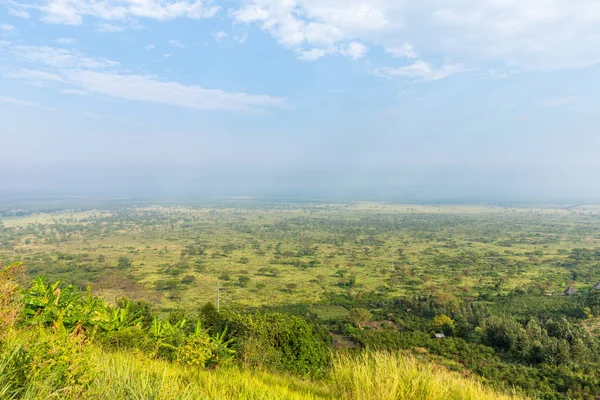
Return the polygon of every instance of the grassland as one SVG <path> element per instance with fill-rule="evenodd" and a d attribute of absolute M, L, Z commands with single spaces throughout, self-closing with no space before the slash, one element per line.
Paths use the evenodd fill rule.
<path fill-rule="evenodd" d="M 72 204 L 70 208 L 12 210 L 0 207 L 0 259 L 2 263 L 23 262 L 28 279 L 40 275 L 82 288 L 89 287 L 107 300 L 107 312 L 122 297 L 150 301 L 135 304 L 148 318 L 138 334 L 142 343 L 159 340 L 150 323 L 153 317 L 176 324 L 187 319 L 188 323 L 172 331 L 171 341 L 178 350 L 193 333 L 191 321 L 202 320 L 212 335 L 230 327 L 228 338 L 234 340 L 238 363 L 234 369 L 192 371 L 159 357 L 120 351 L 118 346 L 105 355 L 91 344 L 89 356 L 103 366 L 94 385 L 105 386 L 107 381 L 115 382 L 113 398 L 123 397 L 130 386 L 143 397 L 161 398 L 163 390 L 189 391 L 200 398 L 424 398 L 502 398 L 491 389 L 545 399 L 591 399 L 600 394 L 600 379 L 595 372 L 600 367 L 600 291 L 591 288 L 600 280 L 600 207 L 591 205 L 426 205 L 375 203 L 324 204 L 318 203 L 264 203 L 236 200 L 217 204 L 128 206 L 123 204 L 85 206 Z M 308 346 L 272 335 L 271 321 L 285 321 L 315 345 Z M 300 346 L 285 355 L 304 354 L 281 365 L 273 355 L 289 346 Z M 288 379 L 284 373 L 297 373 L 305 367 L 320 377 L 309 381 L 302 374 Z M 449 382 L 460 376 L 474 376 L 476 383 L 459 383 L 462 393 Z M 247 358 L 257 357 L 267 369 L 244 369 Z M 207 302 L 215 302 L 218 287 L 222 312 L 214 314 Z M 575 296 L 561 295 L 569 285 L 578 290 Z M 267 347 L 254 354 L 253 339 Z M 323 362 L 330 350 L 333 362 L 327 368 Z M 431 335 L 442 331 L 448 336 L 440 341 Z M 246 384 L 227 383 L 226 375 Z M 126 339 L 128 330 L 111 333 Z"/>
<path fill-rule="evenodd" d="M 588 287 L 600 279 L 600 271 L 588 270 L 575 274 L 565 264 L 572 248 L 600 248 L 600 235 L 596 227 L 600 212 L 596 206 L 562 207 L 554 206 L 520 207 L 472 205 L 401 205 L 376 203 L 334 204 L 291 204 L 263 205 L 251 203 L 243 206 L 164 207 L 159 206 L 101 210 L 73 210 L 3 218 L 0 234 L 0 260 L 25 262 L 30 275 L 44 274 L 83 286 L 90 284 L 109 299 L 125 294 L 152 299 L 165 309 L 193 307 L 215 299 L 216 285 L 220 286 L 222 303 L 252 306 L 319 302 L 326 293 L 387 293 L 390 297 L 417 293 L 446 293 L 474 297 L 538 285 L 549 293 L 559 294 L 569 285 Z M 129 259 L 132 264 L 118 267 L 121 256 Z"/>

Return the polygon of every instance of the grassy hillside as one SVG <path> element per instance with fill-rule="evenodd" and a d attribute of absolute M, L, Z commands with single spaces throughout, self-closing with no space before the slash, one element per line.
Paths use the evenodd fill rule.
<path fill-rule="evenodd" d="M 323 399 L 394 400 L 425 399 L 430 400 L 473 399 L 488 400 L 518 399 L 522 397 L 502 394 L 486 388 L 478 381 L 469 379 L 431 364 L 422 364 L 408 356 L 386 353 L 365 353 L 357 356 L 337 355 L 333 358 L 332 368 L 326 377 L 314 381 L 258 370 L 246 369 L 236 366 L 207 370 L 197 367 L 187 367 L 163 360 L 152 359 L 143 354 L 129 351 L 106 352 L 94 344 L 82 343 L 80 339 L 45 331 L 22 329 L 5 333 L 1 341 L 0 366 L 0 398 L 38 399 L 43 398 L 78 399 L 98 398 L 111 399 L 227 399 L 301 400 Z M 43 349 L 47 351 L 42 354 L 35 353 Z"/>
<path fill-rule="evenodd" d="M 151 325 L 144 327 L 143 317 L 138 317 L 129 304 L 124 307 L 112 307 L 88 293 L 86 297 L 68 287 L 46 284 L 40 279 L 25 291 L 18 283 L 20 267 L 17 263 L 0 271 L 0 398 L 5 399 L 242 399 L 358 399 L 362 400 L 411 399 L 515 399 L 519 398 L 495 392 L 476 380 L 467 379 L 442 367 L 417 362 L 414 358 L 397 352 L 330 353 L 328 364 L 323 368 L 318 333 L 300 319 L 279 314 L 250 315 L 232 314 L 224 320 L 233 332 L 231 341 L 224 341 L 225 332 L 212 337 L 197 324 L 194 331 L 185 330 L 186 322 L 172 323 L 154 318 Z M 296 374 L 277 372 L 271 366 L 279 365 Z M 226 356 L 236 351 L 241 355 L 236 361 Z M 280 360 L 280 364 L 268 364 L 269 358 Z M 229 346 L 234 338 L 240 344 L 236 347 Z M 218 313 L 211 318 L 220 318 Z"/>

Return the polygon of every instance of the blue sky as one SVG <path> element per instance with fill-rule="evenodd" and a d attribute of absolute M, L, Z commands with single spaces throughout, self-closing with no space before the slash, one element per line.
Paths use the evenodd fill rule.
<path fill-rule="evenodd" d="M 439 172 L 417 175 L 436 183 L 448 180 L 441 172 L 451 167 L 461 171 L 453 180 L 482 186 L 482 178 L 472 178 L 483 170 L 504 171 L 504 181 L 519 171 L 537 181 L 563 176 L 553 193 L 571 190 L 590 195 L 589 182 L 599 173 L 600 27 L 600 3 L 595 0 L 253 0 L 241 1 L 149 0 L 6 0 L 0 1 L 0 138 L 4 176 L 15 176 L 26 170 L 33 189 L 45 171 L 65 169 L 97 172 L 115 167 L 136 169 L 151 168 L 199 169 L 220 166 L 239 171 L 253 169 L 259 175 L 285 170 L 288 177 L 316 167 L 321 175 L 331 168 L 355 171 L 341 180 L 364 179 L 382 168 L 401 171 L 432 169 Z M 532 187 L 530 180 L 521 181 L 519 188 Z"/>

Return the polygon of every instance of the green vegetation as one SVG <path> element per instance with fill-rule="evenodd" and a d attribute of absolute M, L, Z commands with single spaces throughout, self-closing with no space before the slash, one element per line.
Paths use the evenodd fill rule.
<path fill-rule="evenodd" d="M 493 391 L 474 380 L 468 380 L 440 367 L 419 363 L 413 358 L 385 353 L 371 353 L 359 356 L 337 353 L 330 363 L 331 353 L 312 326 L 298 317 L 274 313 L 239 314 L 231 311 L 219 312 L 210 303 L 201 309 L 202 318 L 214 328 L 222 324 L 227 325 L 224 330 L 211 336 L 198 319 L 191 331 L 182 312 L 174 312 L 165 320 L 149 313 L 145 304 L 122 300 L 114 307 L 88 292 L 84 295 L 71 286 L 62 287 L 57 283 L 47 285 L 43 279 L 36 279 L 29 289 L 22 290 L 17 283 L 18 264 L 5 267 L 1 276 L 0 309 L 2 331 L 0 335 L 0 398 L 19 399 L 60 398 L 65 399 L 124 398 L 185 399 L 410 399 L 519 399 Z M 296 377 L 284 372 L 296 372 Z"/>
<path fill-rule="evenodd" d="M 1 318 L 26 333 L 17 335 L 9 329 L 2 348 L 4 360 L 10 360 L 13 348 L 29 348 L 28 343 L 53 343 L 60 335 L 85 342 L 72 347 L 97 353 L 97 365 L 122 362 L 133 368 L 134 363 L 146 363 L 148 372 L 168 365 L 170 381 L 193 385 L 189 374 L 203 374 L 224 392 L 197 388 L 205 397 L 236 396 L 223 382 L 226 369 L 240 379 L 251 379 L 256 388 L 273 386 L 284 398 L 306 397 L 383 398 L 406 398 L 417 381 L 398 378 L 405 373 L 385 363 L 405 365 L 423 379 L 420 389 L 435 391 L 454 390 L 444 379 L 455 379 L 455 373 L 477 379 L 472 392 L 493 390 L 544 399 L 592 399 L 600 394 L 600 291 L 592 287 L 600 281 L 600 208 L 589 206 L 516 206 L 353 204 L 246 204 L 86 208 L 42 212 L 32 209 L 4 218 L 0 231 L 0 257 L 6 264 L 23 261 L 25 278 L 34 281 L 18 300 L 3 298 Z M 159 378 L 137 376 L 126 379 L 148 379 L 148 388 L 163 387 Z M 377 370 L 389 371 L 390 381 L 375 380 Z M 2 292 L 18 292 L 12 280 L 5 282 Z M 483 394 L 458 393 L 456 398 L 485 398 Z M 453 391 L 422 398 L 453 398 Z M 277 398 L 280 394 L 254 393 L 246 396 Z M 397 388 L 384 395 L 376 385 Z M 577 290 L 574 295 L 562 295 L 569 285 Z M 267 384 L 283 378 L 286 385 Z M 100 299 L 85 291 L 89 286 Z M 446 338 L 435 338 L 434 333 L 444 333 Z"/>

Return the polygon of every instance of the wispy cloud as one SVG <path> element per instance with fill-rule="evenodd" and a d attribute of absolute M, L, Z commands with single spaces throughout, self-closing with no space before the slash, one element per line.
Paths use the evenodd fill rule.
<path fill-rule="evenodd" d="M 14 26 L 9 24 L 3 23 L 1 24 L 0 25 L 0 31 L 12 31 L 14 28 Z"/>
<path fill-rule="evenodd" d="M 18 99 L 11 97 L 0 96 L 0 103 L 16 105 L 21 106 L 39 106 L 39 104 L 34 102 Z"/>
<path fill-rule="evenodd" d="M 144 49 L 147 50 L 151 50 L 155 48 L 156 47 L 152 44 L 149 44 L 145 46 Z"/>
<path fill-rule="evenodd" d="M 30 15 L 28 12 L 23 9 L 9 8 L 8 11 L 9 14 L 14 16 L 26 19 L 30 17 Z"/>
<path fill-rule="evenodd" d="M 77 43 L 77 40 L 72 38 L 59 38 L 55 40 L 56 43 L 61 44 L 73 44 Z"/>
<path fill-rule="evenodd" d="M 96 31 L 106 33 L 112 33 L 121 32 L 125 30 L 125 27 L 123 26 L 106 23 L 102 23 L 97 26 Z"/>
<path fill-rule="evenodd" d="M 384 67 L 373 70 L 374 75 L 387 78 L 402 77 L 408 77 L 417 79 L 421 79 L 425 81 L 434 81 L 444 79 L 448 77 L 469 70 L 463 64 L 446 64 L 439 67 L 435 67 L 428 63 L 420 59 L 419 61 L 407 66 L 397 68 L 393 67 Z"/>
<path fill-rule="evenodd" d="M 87 57 L 77 50 L 45 46 L 16 45 L 12 49 L 14 54 L 18 57 L 33 63 L 41 63 L 49 66 L 63 68 L 87 68 L 91 69 L 115 67 L 119 65 L 119 63 L 103 58 L 95 58 Z"/>
<path fill-rule="evenodd" d="M 58 75 L 50 73 L 44 71 L 34 70 L 22 68 L 22 69 L 11 71 L 4 74 L 4 76 L 15 79 L 19 79 L 25 83 L 37 86 L 45 86 L 46 83 L 59 83 L 64 81 Z"/>
<path fill-rule="evenodd" d="M 314 48 L 306 51 L 302 51 L 299 56 L 299 59 L 303 61 L 314 61 L 326 55 L 327 51 L 323 49 L 321 49 Z"/>
<path fill-rule="evenodd" d="M 91 0 L 34 0 L 32 4 L 23 4 L 15 3 L 13 8 L 22 11 L 33 8 L 41 12 L 43 22 L 55 24 L 78 25 L 83 24 L 83 17 L 92 17 L 105 20 L 118 20 L 122 21 L 133 18 L 147 18 L 161 21 L 182 18 L 199 19 L 212 17 L 218 13 L 220 7 L 212 4 L 210 0 L 206 1 L 200 0 L 142 0 L 101 1 Z"/>
<path fill-rule="evenodd" d="M 260 109 L 285 106 L 286 100 L 282 98 L 250 94 L 241 92 L 237 93 L 231 93 L 216 89 L 206 89 L 199 86 L 184 85 L 176 82 L 160 80 L 153 76 L 133 75 L 128 75 L 106 72 L 73 70 L 66 73 L 69 82 L 84 88 L 88 91 L 122 99 L 148 102 L 200 110 L 213 110 L 256 111 Z"/>
<path fill-rule="evenodd" d="M 412 59 L 417 58 L 417 54 L 414 49 L 413 45 L 409 43 L 405 43 L 401 46 L 397 47 L 391 47 L 385 46 L 385 52 L 396 58 L 407 58 Z"/>
<path fill-rule="evenodd" d="M 239 92 L 229 92 L 217 89 L 209 89 L 195 85 L 186 85 L 173 81 L 164 80 L 152 75 L 142 75 L 121 72 L 119 63 L 102 58 L 89 57 L 77 50 L 42 46 L 30 46 L 20 45 L 11 47 L 14 54 L 32 64 L 38 65 L 38 69 L 20 69 L 8 72 L 6 76 L 28 82 L 35 81 L 59 84 L 63 94 L 97 94 L 127 100 L 153 103 L 199 110 L 217 110 L 250 112 L 252 113 L 263 112 L 267 109 L 286 107 L 287 100 L 283 98 Z"/>
<path fill-rule="evenodd" d="M 170 39 L 169 44 L 174 47 L 184 48 L 187 47 L 178 40 L 171 40 Z"/>
<path fill-rule="evenodd" d="M 219 41 L 229 36 L 228 35 L 225 31 L 213 31 L 211 34 L 213 40 L 218 41 Z"/>

